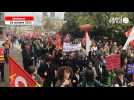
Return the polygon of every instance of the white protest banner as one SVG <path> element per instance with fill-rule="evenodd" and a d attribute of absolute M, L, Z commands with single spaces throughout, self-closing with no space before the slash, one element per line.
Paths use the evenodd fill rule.
<path fill-rule="evenodd" d="M 81 43 L 77 44 L 65 43 L 64 41 L 63 46 L 63 50 L 64 52 L 75 51 L 79 51 L 81 48 Z"/>

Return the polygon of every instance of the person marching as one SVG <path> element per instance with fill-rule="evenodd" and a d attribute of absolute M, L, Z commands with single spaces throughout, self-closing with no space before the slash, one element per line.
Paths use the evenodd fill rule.
<path fill-rule="evenodd" d="M 10 39 L 5 39 L 7 40 L 3 43 L 4 49 L 5 47 L 4 51 L 4 55 L 6 63 L 8 63 L 9 49 L 10 51 L 11 44 L 9 40 Z"/>

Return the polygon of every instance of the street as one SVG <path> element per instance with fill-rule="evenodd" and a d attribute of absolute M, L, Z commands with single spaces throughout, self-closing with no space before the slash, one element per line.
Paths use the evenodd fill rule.
<path fill-rule="evenodd" d="M 13 58 L 17 63 L 18 64 L 23 67 L 22 58 L 21 50 L 19 45 L 15 44 L 11 47 L 10 52 L 10 56 L 13 57 Z M 7 80 L 8 82 L 7 75 L 8 77 L 8 72 L 4 73 L 5 75 L 5 81 L 0 83 L 0 87 L 7 87 L 7 82 L 8 84 Z M 6 65 L 5 63 L 5 69 L 7 72 L 8 68 L 7 70 L 8 66 L 7 63 Z"/>
<path fill-rule="evenodd" d="M 14 43 L 11 49 L 10 55 L 11 53 L 11 55 L 19 65 L 23 66 L 22 59 L 22 55 L 20 47 L 20 44 L 19 46 L 16 42 L 15 45 Z"/>

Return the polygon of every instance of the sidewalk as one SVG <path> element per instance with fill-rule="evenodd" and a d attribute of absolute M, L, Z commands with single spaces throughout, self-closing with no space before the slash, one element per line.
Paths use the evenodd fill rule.
<path fill-rule="evenodd" d="M 21 46 L 17 41 L 14 45 L 13 43 L 13 47 L 14 47 L 21 52 L 22 50 L 21 51 Z"/>
<path fill-rule="evenodd" d="M 13 44 L 15 45 L 11 46 L 10 52 L 10 55 L 15 59 L 17 63 L 23 67 L 22 56 L 21 50 L 22 52 L 21 47 L 21 46 L 16 43 L 17 44 Z M 7 86 L 8 82 L 7 76 L 8 78 L 7 74 L 8 75 L 7 71 L 5 74 L 4 72 L 5 76 L 5 79 L 6 77 L 5 81 L 1 82 L 0 80 L 0 87 L 7 87 L 8 85 Z M 4 69 L 6 71 L 8 70 L 8 66 L 6 63 Z"/>
<path fill-rule="evenodd" d="M 10 51 L 11 56 L 14 58 L 19 65 L 23 66 L 22 53 L 21 47 L 18 43 L 14 43 L 12 46 L 11 50 Z"/>
<path fill-rule="evenodd" d="M 3 81 L 0 80 L 0 87 L 8 87 L 8 70 L 7 72 L 8 68 L 8 65 L 6 63 L 4 66 L 4 71 L 5 69 L 4 74 L 5 80 Z"/>

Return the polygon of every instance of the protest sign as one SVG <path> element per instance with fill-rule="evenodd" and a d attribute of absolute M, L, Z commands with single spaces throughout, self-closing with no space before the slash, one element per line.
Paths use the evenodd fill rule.
<path fill-rule="evenodd" d="M 127 64 L 127 73 L 130 74 L 134 74 L 134 64 Z"/>
<path fill-rule="evenodd" d="M 79 51 L 81 48 L 81 43 L 77 44 L 65 43 L 64 41 L 63 46 L 63 50 L 64 52 L 75 51 Z"/>
<path fill-rule="evenodd" d="M 106 59 L 106 63 L 105 66 L 106 64 L 106 69 L 109 70 L 116 69 L 114 68 L 118 69 L 120 66 L 120 55 L 118 54 L 113 54 L 109 56 L 106 56 L 105 61 Z"/>

